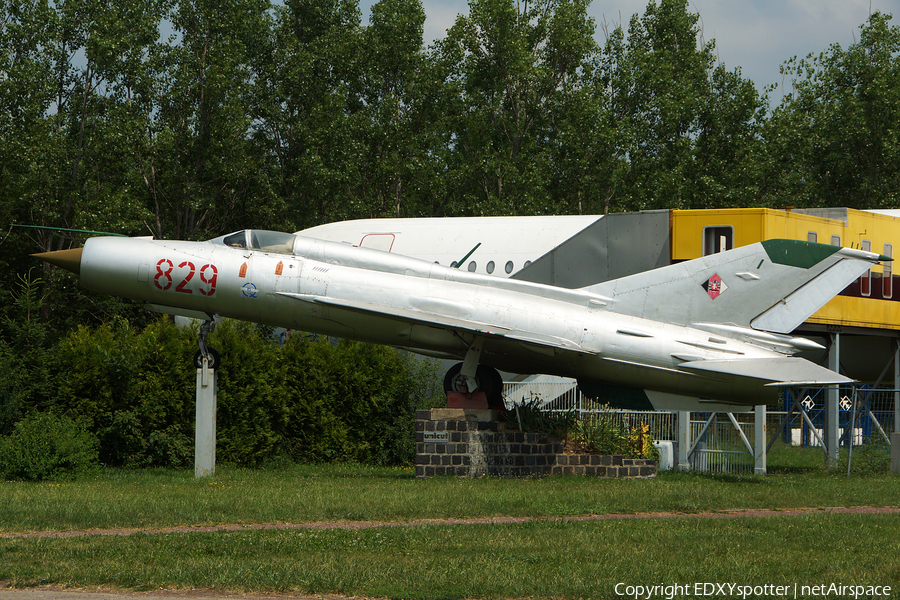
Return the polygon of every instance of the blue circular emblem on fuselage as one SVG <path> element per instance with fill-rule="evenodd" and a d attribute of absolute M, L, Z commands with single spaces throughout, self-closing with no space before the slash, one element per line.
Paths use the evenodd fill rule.
<path fill-rule="evenodd" d="M 242 291 L 243 295 L 249 298 L 257 298 L 257 288 L 254 283 L 247 282 L 242 287 Z"/>

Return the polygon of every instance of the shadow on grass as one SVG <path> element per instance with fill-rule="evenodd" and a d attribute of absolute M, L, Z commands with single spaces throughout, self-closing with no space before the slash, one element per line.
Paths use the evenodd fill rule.
<path fill-rule="evenodd" d="M 762 484 L 766 483 L 766 476 L 750 474 L 735 474 L 719 473 L 666 471 L 656 476 L 663 481 L 685 481 L 698 480 L 730 483 L 751 484 Z"/>

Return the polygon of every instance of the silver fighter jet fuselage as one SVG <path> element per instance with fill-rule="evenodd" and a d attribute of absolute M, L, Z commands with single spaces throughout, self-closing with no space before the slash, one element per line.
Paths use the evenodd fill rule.
<path fill-rule="evenodd" d="M 849 379 L 790 354 L 819 345 L 788 335 L 793 328 L 884 256 L 853 250 L 781 239 L 576 290 L 470 273 L 409 257 L 291 234 L 248 230 L 204 242 L 102 237 L 88 239 L 80 255 L 69 254 L 56 263 L 78 272 L 84 288 L 141 301 L 154 310 L 208 319 L 215 315 L 394 346 L 437 357 L 465 359 L 463 373 L 473 383 L 473 363 L 519 373 L 540 373 L 572 377 L 612 404 L 631 408 L 714 409 L 719 405 L 754 405 L 772 400 L 779 386 L 842 383 Z M 54 263 L 54 252 L 41 257 Z"/>

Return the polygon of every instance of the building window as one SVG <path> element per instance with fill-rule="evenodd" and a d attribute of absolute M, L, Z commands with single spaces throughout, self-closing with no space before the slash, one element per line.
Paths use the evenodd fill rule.
<path fill-rule="evenodd" d="M 882 290 L 883 298 L 888 299 L 892 298 L 892 261 L 885 261 L 883 265 Z M 883 254 L 888 257 L 892 257 L 892 244 L 884 243 Z"/>
<path fill-rule="evenodd" d="M 810 242 L 816 243 L 817 241 L 817 233 L 813 231 L 809 231 L 807 235 L 807 241 Z"/>
<path fill-rule="evenodd" d="M 704 228 L 703 251 L 704 256 L 733 249 L 734 245 L 734 234 L 733 227 L 729 226 L 713 226 Z"/>
<path fill-rule="evenodd" d="M 831 238 L 831 245 L 836 246 L 841 246 L 841 240 L 840 236 L 836 235 L 832 235 Z"/>
<path fill-rule="evenodd" d="M 861 276 L 860 283 L 860 290 L 863 297 L 871 297 L 871 284 L 872 272 L 870 268 L 865 274 Z M 860 249 L 867 252 L 871 252 L 871 242 L 868 240 L 862 240 Z"/>

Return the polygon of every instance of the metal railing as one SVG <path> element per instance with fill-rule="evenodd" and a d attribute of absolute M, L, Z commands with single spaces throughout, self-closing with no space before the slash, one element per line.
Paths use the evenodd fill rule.
<path fill-rule="evenodd" d="M 754 458 L 749 440 L 754 439 L 755 433 L 754 413 L 692 413 L 690 438 L 694 447 L 694 451 L 690 459 L 693 470 L 721 473 L 741 474 L 754 472 Z"/>
<path fill-rule="evenodd" d="M 538 383 L 504 383 L 504 395 L 508 406 L 535 401 L 540 408 L 553 412 L 571 412 L 584 421 L 601 416 L 630 428 L 648 424 L 654 441 L 677 441 L 677 413 L 660 411 L 634 411 L 610 408 L 582 395 L 574 382 L 542 382 Z M 693 469 L 717 473 L 753 473 L 754 457 L 750 441 L 755 439 L 755 421 L 753 412 L 741 413 L 691 413 L 690 430 L 690 446 L 693 450 L 689 459 Z M 896 389 L 872 389 L 864 386 L 860 388 L 841 388 L 839 417 L 842 446 L 869 444 L 885 450 L 889 449 L 888 437 L 894 426 L 894 402 Z M 777 433 L 787 445 L 820 446 L 824 437 L 825 389 L 805 391 L 793 402 L 798 390 L 787 390 L 785 394 L 785 411 L 767 411 L 766 429 L 770 438 Z M 856 398 L 854 415 L 854 393 Z"/>
<path fill-rule="evenodd" d="M 855 389 L 851 387 L 841 387 L 839 394 L 839 413 L 840 445 L 847 448 L 851 443 L 855 446 L 864 445 L 871 445 L 884 450 L 890 449 L 889 433 L 894 431 L 895 412 L 894 408 L 895 394 L 899 390 L 862 386 Z M 785 394 L 784 408 L 790 415 L 789 424 L 783 427 L 782 438 L 786 444 L 805 447 L 822 445 L 825 417 L 825 403 L 826 391 L 823 389 L 802 391 L 798 397 L 795 392 Z M 854 393 L 856 398 L 856 406 L 854 411 Z M 798 403 L 805 416 L 797 408 Z"/>
<path fill-rule="evenodd" d="M 610 408 L 582 395 L 574 383 L 543 382 L 539 383 L 504 383 L 504 395 L 508 406 L 536 401 L 542 409 L 551 412 L 572 412 L 581 420 L 590 419 L 600 414 L 616 423 L 632 428 L 641 424 L 650 426 L 649 430 L 654 440 L 672 441 L 676 439 L 677 423 L 676 419 L 677 413 L 660 411 L 638 411 Z"/>

